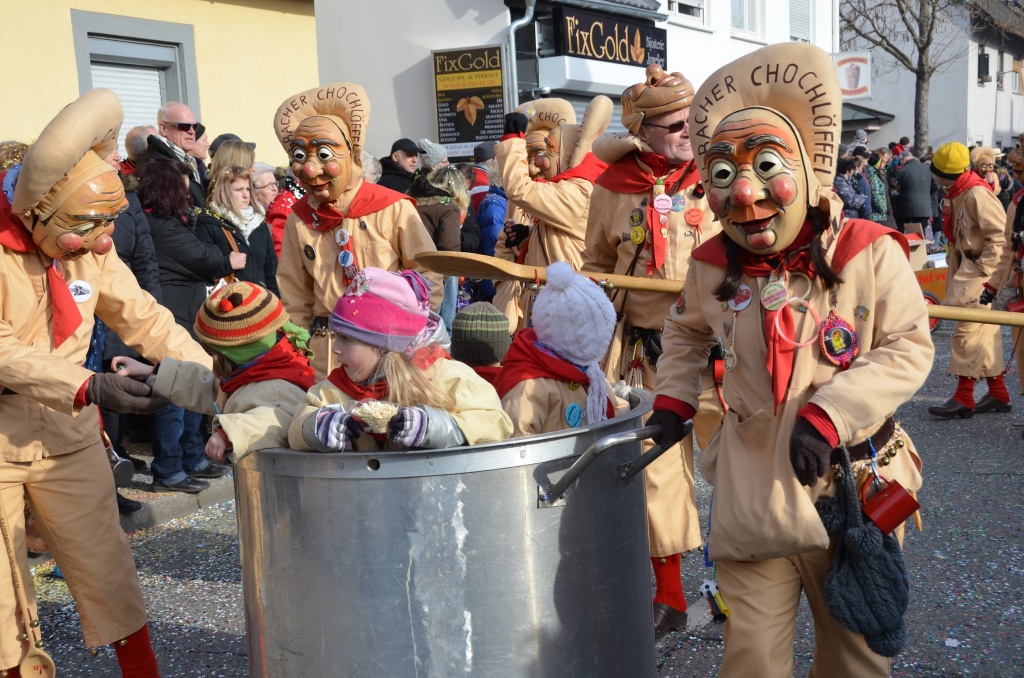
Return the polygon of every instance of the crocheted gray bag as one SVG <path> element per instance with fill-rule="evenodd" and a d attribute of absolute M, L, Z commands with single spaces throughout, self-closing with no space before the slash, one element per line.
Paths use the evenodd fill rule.
<path fill-rule="evenodd" d="M 819 499 L 816 507 L 828 534 L 834 536 L 836 545 L 830 570 L 826 580 L 826 602 L 831 615 L 847 629 L 865 636 L 868 647 L 880 656 L 893 657 L 901 651 L 908 638 L 904 618 L 909 599 L 909 579 L 899 544 L 895 536 L 882 534 L 878 527 L 863 517 L 847 450 L 842 446 L 835 497 Z"/>

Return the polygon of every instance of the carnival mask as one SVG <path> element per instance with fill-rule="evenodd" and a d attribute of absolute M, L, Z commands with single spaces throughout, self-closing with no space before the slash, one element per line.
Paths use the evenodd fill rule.
<path fill-rule="evenodd" d="M 101 255 L 109 252 L 113 245 L 111 235 L 114 229 L 113 220 L 128 206 L 123 186 L 116 172 L 110 170 L 89 180 L 68 195 L 49 218 L 43 221 L 33 214 L 32 238 L 38 248 L 49 257 L 69 261 L 77 259 L 89 252 Z"/>
<path fill-rule="evenodd" d="M 556 127 L 553 131 L 542 130 L 526 133 L 525 138 L 528 161 L 528 168 L 531 178 L 538 178 L 551 179 L 558 174 L 558 168 L 560 153 L 560 130 Z"/>
<path fill-rule="evenodd" d="M 292 171 L 312 198 L 319 202 L 330 202 L 336 200 L 349 186 L 352 175 L 352 160 L 351 145 L 344 132 L 334 120 L 325 116 L 312 116 L 302 120 L 289 143 L 289 150 Z"/>
<path fill-rule="evenodd" d="M 709 181 L 708 204 L 720 221 L 727 236 L 748 251 L 761 255 L 773 254 L 786 248 L 795 240 L 803 225 L 807 212 L 807 181 L 800 146 L 790 124 L 779 115 L 763 109 L 755 111 L 739 111 L 724 118 L 713 134 L 705 159 Z"/>

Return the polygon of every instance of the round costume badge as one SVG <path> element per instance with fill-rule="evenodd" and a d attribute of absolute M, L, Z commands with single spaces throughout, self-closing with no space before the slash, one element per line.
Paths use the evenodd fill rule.
<path fill-rule="evenodd" d="M 316 256 L 315 249 L 310 245 L 308 244 L 303 247 L 303 252 L 306 258 L 310 260 L 314 260 Z"/>
<path fill-rule="evenodd" d="M 664 214 L 672 209 L 672 198 L 665 194 L 661 194 L 654 197 L 653 204 L 655 210 L 660 214 Z"/>
<path fill-rule="evenodd" d="M 702 209 L 694 207 L 687 210 L 684 215 L 684 218 L 687 223 L 692 226 L 699 226 L 702 222 L 704 217 L 704 213 Z"/>
<path fill-rule="evenodd" d="M 351 251 L 345 250 L 340 252 L 338 256 L 338 261 L 341 266 L 346 267 L 352 265 L 354 257 Z"/>
<path fill-rule="evenodd" d="M 728 307 L 734 311 L 741 311 L 748 307 L 752 298 L 752 293 L 750 287 L 744 284 L 740 286 L 733 298 L 728 301 Z"/>
<path fill-rule="evenodd" d="M 821 325 L 819 336 L 819 344 L 822 351 L 830 362 L 846 370 L 859 351 L 859 342 L 856 333 L 850 324 L 830 310 L 829 315 Z"/>
<path fill-rule="evenodd" d="M 685 197 L 681 194 L 677 194 L 672 197 L 672 206 L 671 208 L 673 212 L 679 212 L 684 210 L 686 205 L 686 201 Z"/>
<path fill-rule="evenodd" d="M 685 311 L 686 307 L 685 298 L 685 292 L 682 292 L 679 297 L 677 302 L 675 306 L 675 310 L 678 315 L 682 315 Z"/>
<path fill-rule="evenodd" d="M 566 421 L 571 428 L 576 428 L 581 426 L 585 416 L 582 407 L 576 403 L 572 403 L 567 406 L 565 413 Z"/>
<path fill-rule="evenodd" d="M 769 311 L 776 311 L 782 308 L 787 302 L 789 297 L 788 290 L 785 285 L 781 280 L 770 280 L 762 289 L 760 297 L 762 306 Z"/>
<path fill-rule="evenodd" d="M 635 245 L 640 245 L 644 241 L 646 233 L 644 229 L 640 226 L 634 226 L 630 232 L 630 241 Z"/>
<path fill-rule="evenodd" d="M 340 229 L 335 233 L 336 241 L 339 247 L 344 247 L 348 243 L 350 239 L 350 235 L 348 231 L 344 229 Z"/>
<path fill-rule="evenodd" d="M 69 284 L 69 289 L 76 303 L 83 303 L 89 300 L 92 295 L 92 289 L 90 284 L 82 279 Z"/>
<path fill-rule="evenodd" d="M 569 389 L 573 391 L 578 390 L 581 386 L 580 382 L 570 381 L 568 385 Z"/>
<path fill-rule="evenodd" d="M 643 224 L 644 219 L 643 212 L 638 208 L 634 208 L 630 213 L 629 219 L 630 225 L 635 227 Z"/>

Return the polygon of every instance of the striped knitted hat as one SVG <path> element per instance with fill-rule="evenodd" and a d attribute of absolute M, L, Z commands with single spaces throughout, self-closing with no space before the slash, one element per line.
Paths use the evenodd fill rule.
<path fill-rule="evenodd" d="M 476 302 L 465 307 L 456 314 L 452 323 L 451 350 L 452 357 L 473 367 L 483 366 L 502 362 L 509 348 L 511 340 L 508 318 L 495 306 L 487 302 Z"/>
<path fill-rule="evenodd" d="M 266 338 L 276 339 L 276 332 L 290 319 L 280 300 L 266 289 L 250 282 L 235 282 L 222 287 L 209 296 L 198 313 L 194 328 L 197 335 L 204 344 L 219 350 L 224 347 L 240 347 L 260 342 Z"/>

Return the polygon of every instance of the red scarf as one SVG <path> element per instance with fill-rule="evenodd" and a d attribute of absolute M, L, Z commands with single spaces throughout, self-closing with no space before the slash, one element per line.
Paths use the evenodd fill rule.
<path fill-rule="evenodd" d="M 954 198 L 974 187 L 983 186 L 993 190 L 991 186 L 981 177 L 972 171 L 966 171 L 958 177 L 947 191 L 945 196 L 950 205 L 950 209 L 949 213 L 943 215 L 943 233 L 946 237 L 948 243 L 952 246 L 955 239 L 952 210 L 951 205 Z"/>
<path fill-rule="evenodd" d="M 315 373 L 306 357 L 300 352 L 285 338 L 281 338 L 271 349 L 251 362 L 236 369 L 227 377 L 221 380 L 220 385 L 222 391 L 229 394 L 246 384 L 280 379 L 293 384 L 305 391 L 312 387 L 315 382 Z"/>
<path fill-rule="evenodd" d="M 480 366 L 472 368 L 478 375 L 489 383 L 493 385 L 502 371 L 502 366 Z"/>
<path fill-rule="evenodd" d="M 318 231 L 326 231 L 335 228 L 345 219 L 357 219 L 379 211 L 403 199 L 415 202 L 408 196 L 388 188 L 364 181 L 359 187 L 348 208 L 347 214 L 338 210 L 329 203 L 321 203 L 315 211 L 310 205 L 311 196 L 307 195 L 305 199 L 297 201 L 294 205 L 293 210 L 309 228 Z"/>
<path fill-rule="evenodd" d="M 592 184 L 594 184 L 604 171 L 608 168 L 608 164 L 600 160 L 589 151 L 578 165 L 558 174 L 550 180 L 540 179 L 536 181 L 555 183 L 576 178 L 581 178 Z"/>
<path fill-rule="evenodd" d="M 568 383 L 575 382 L 585 387 L 589 386 L 589 379 L 585 373 L 574 365 L 538 347 L 536 333 L 533 327 L 517 331 L 506 355 L 500 372 L 492 382 L 499 397 L 503 397 L 520 382 L 537 378 L 549 378 Z M 607 418 L 613 418 L 615 414 L 612 402 L 608 398 L 607 405 Z"/>
<path fill-rule="evenodd" d="M 670 167 L 665 158 L 654 153 L 637 151 L 627 155 L 609 166 L 607 170 L 597 179 L 597 185 L 619 193 L 635 194 L 651 191 L 660 178 L 667 194 L 674 194 L 696 184 L 700 178 L 695 162 L 691 161 L 682 166 Z M 660 226 L 660 214 L 655 210 L 653 195 L 650 195 L 646 207 L 646 225 L 652 237 L 653 266 L 659 270 L 664 264 L 667 254 L 667 236 L 663 235 Z M 649 173 L 640 166 L 640 162 L 652 169 Z"/>
<path fill-rule="evenodd" d="M 773 401 L 776 408 L 784 399 L 792 374 L 795 346 L 779 338 L 775 321 L 777 314 L 782 332 L 789 338 L 794 338 L 795 328 L 791 307 L 788 303 L 776 311 L 764 311 L 763 326 L 767 347 L 766 366 L 772 381 Z M 767 277 L 771 272 L 784 270 L 803 274 L 812 280 L 816 277 L 816 270 L 811 262 L 808 245 L 815 236 L 813 227 L 806 221 L 795 241 L 783 252 L 761 258 L 743 249 L 738 257 L 745 275 L 757 278 Z M 903 236 L 896 231 L 867 220 L 846 219 L 839 233 L 831 265 L 837 275 L 853 257 L 879 238 L 887 235 L 896 239 L 909 258 L 909 246 Z M 693 260 L 702 261 L 723 268 L 727 266 L 725 233 L 719 233 L 692 252 Z M 752 303 L 760 304 L 760 299 L 755 299 Z"/>
<path fill-rule="evenodd" d="M 50 297 L 55 348 L 59 348 L 82 324 L 82 316 L 66 282 L 59 264 L 55 261 L 46 268 L 47 278 L 47 286 L 50 292 Z M 0 246 L 22 253 L 32 252 L 37 249 L 28 230 L 20 219 L 13 214 L 10 204 L 4 194 L 0 191 Z M 0 173 L 0 183 L 6 173 Z"/>
<path fill-rule="evenodd" d="M 383 380 L 368 384 L 362 384 L 352 381 L 343 366 L 338 366 L 327 376 L 327 380 L 343 392 L 356 400 L 372 399 L 379 400 L 385 399 L 389 394 L 388 384 Z M 424 371 L 441 359 L 450 359 L 450 355 L 442 348 L 436 344 L 431 344 L 416 351 L 410 360 L 414 368 Z"/>

